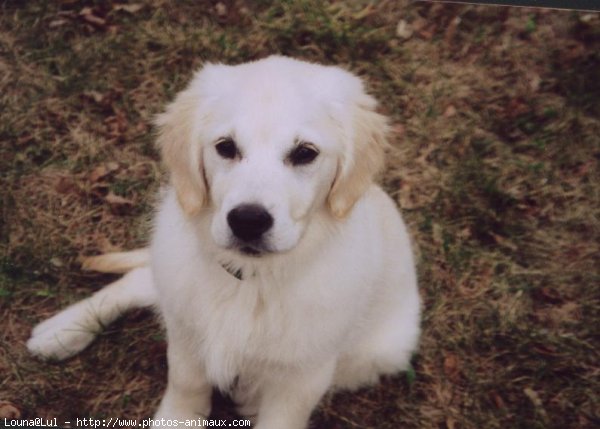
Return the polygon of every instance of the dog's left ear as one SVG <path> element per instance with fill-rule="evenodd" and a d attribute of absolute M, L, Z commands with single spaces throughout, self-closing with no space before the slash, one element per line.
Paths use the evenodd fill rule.
<path fill-rule="evenodd" d="M 352 107 L 350 122 L 348 126 L 349 130 L 344 133 L 346 138 L 350 140 L 343 158 L 339 163 L 338 170 L 328 197 L 328 205 L 331 212 L 336 218 L 342 218 L 346 216 L 357 201 L 373 182 L 375 176 L 384 166 L 384 152 L 388 144 L 387 140 L 388 124 L 387 118 L 375 111 L 376 103 L 375 99 L 362 91 Z"/>
<path fill-rule="evenodd" d="M 200 142 L 195 140 L 195 131 L 197 118 L 198 98 L 195 94 L 194 88 L 190 86 L 178 95 L 175 100 L 168 105 L 165 112 L 156 117 L 155 124 L 158 128 L 157 143 L 160 149 L 162 157 L 171 175 L 171 183 L 175 190 L 179 203 L 186 215 L 194 215 L 204 207 L 208 198 L 201 156 Z"/>

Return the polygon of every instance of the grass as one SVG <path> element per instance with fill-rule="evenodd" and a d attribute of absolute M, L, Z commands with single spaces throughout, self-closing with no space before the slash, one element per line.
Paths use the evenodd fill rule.
<path fill-rule="evenodd" d="M 0 417 L 10 407 L 26 418 L 122 417 L 139 419 L 151 416 L 165 387 L 165 343 L 158 326 L 148 312 L 137 312 L 122 319 L 81 355 L 61 364 L 44 364 L 27 355 L 24 344 L 33 325 L 62 307 L 90 294 L 112 278 L 79 271 L 78 256 L 145 243 L 154 200 L 162 176 L 150 122 L 204 61 L 242 62 L 274 53 L 345 66 L 364 77 L 393 123 L 392 151 L 382 183 L 402 209 L 420 253 L 419 272 L 424 305 L 423 338 L 412 370 L 371 388 L 327 397 L 313 416 L 312 428 L 592 428 L 600 422 L 599 380 L 600 266 L 600 92 L 596 73 L 600 66 L 600 17 L 572 12 L 405 2 L 234 1 L 125 3 L 73 0 L 58 2 L 0 2 L 0 328 Z M 232 416 L 230 406 L 218 399 L 215 415 Z"/>

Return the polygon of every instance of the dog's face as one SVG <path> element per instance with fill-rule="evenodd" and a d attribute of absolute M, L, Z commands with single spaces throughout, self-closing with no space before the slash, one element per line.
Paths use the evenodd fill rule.
<path fill-rule="evenodd" d="M 315 100 L 294 104 L 281 102 L 288 99 L 302 100 L 296 88 L 260 88 L 249 82 L 237 91 L 238 97 L 216 99 L 213 106 L 219 118 L 225 118 L 222 122 L 206 129 L 206 143 L 203 147 L 204 172 L 210 195 L 210 202 L 215 210 L 211 231 L 215 241 L 220 247 L 237 249 L 250 255 L 290 250 L 298 242 L 313 212 L 323 205 L 336 173 L 338 149 L 336 135 L 329 122 L 321 119 L 327 114 Z"/>
<path fill-rule="evenodd" d="M 212 212 L 211 229 L 212 238 L 219 247 L 252 256 L 288 251 L 297 245 L 316 211 L 327 211 L 336 218 L 343 218 L 366 189 L 382 163 L 386 126 L 385 118 L 374 112 L 375 101 L 364 92 L 361 80 L 340 68 L 321 66 L 281 57 L 270 57 L 263 60 L 238 66 L 208 65 L 197 73 L 189 87 L 179 95 L 157 122 L 160 131 L 158 140 L 181 206 L 186 214 L 193 216 L 208 207 Z"/>

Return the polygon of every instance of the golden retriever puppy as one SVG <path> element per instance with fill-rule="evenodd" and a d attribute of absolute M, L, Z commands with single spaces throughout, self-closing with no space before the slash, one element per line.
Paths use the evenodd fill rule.
<path fill-rule="evenodd" d="M 168 386 L 155 417 L 155 426 L 169 419 L 196 419 L 209 416 L 213 387 L 229 392 L 243 414 L 253 416 L 258 429 L 306 428 L 312 411 L 329 388 L 354 388 L 378 381 L 379 376 L 405 370 L 419 339 L 420 307 L 412 250 L 406 228 L 392 200 L 372 180 L 383 164 L 387 127 L 386 118 L 375 112 L 376 101 L 366 93 L 360 79 L 341 68 L 314 64 L 274 55 L 265 59 L 235 66 L 208 63 L 157 119 L 158 143 L 171 178 L 157 212 L 150 249 L 95 257 L 88 261 L 87 268 L 126 273 L 123 278 L 34 328 L 28 350 L 41 357 L 64 359 L 90 344 L 98 330 L 129 308 L 154 305 L 165 323 L 168 343 Z"/>

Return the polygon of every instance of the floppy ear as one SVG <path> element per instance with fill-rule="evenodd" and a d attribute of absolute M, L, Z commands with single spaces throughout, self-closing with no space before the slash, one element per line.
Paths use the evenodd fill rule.
<path fill-rule="evenodd" d="M 193 215 L 203 208 L 207 201 L 207 187 L 203 172 L 201 145 L 196 130 L 198 121 L 202 120 L 198 115 L 199 98 L 195 93 L 194 88 L 190 86 L 178 95 L 174 101 L 166 107 L 166 111 L 156 117 L 155 123 L 158 128 L 158 134 L 157 143 L 160 149 L 162 157 L 170 173 L 171 183 L 175 190 L 180 205 L 186 215 Z"/>
<path fill-rule="evenodd" d="M 357 201 L 372 183 L 375 176 L 384 165 L 384 151 L 388 144 L 386 136 L 388 129 L 387 118 L 375 111 L 376 103 L 375 99 L 361 91 L 359 98 L 354 104 L 349 126 L 350 131 L 345 133 L 348 140 L 346 152 L 338 165 L 338 170 L 328 197 L 328 205 L 331 212 L 336 218 L 342 218 L 346 216 Z"/>

